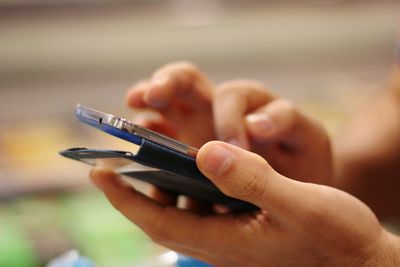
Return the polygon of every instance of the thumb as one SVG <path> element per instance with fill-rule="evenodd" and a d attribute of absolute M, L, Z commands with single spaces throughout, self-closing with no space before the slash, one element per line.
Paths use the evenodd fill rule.
<path fill-rule="evenodd" d="M 282 215 L 286 216 L 295 212 L 301 214 L 301 211 L 308 207 L 307 201 L 305 199 L 309 194 L 310 188 L 307 184 L 292 180 L 285 177 L 276 172 L 263 158 L 258 155 L 226 143 L 218 141 L 211 141 L 203 146 L 197 155 L 196 162 L 201 172 L 206 176 L 224 193 L 229 196 L 249 202 L 263 209 L 276 216 Z"/>

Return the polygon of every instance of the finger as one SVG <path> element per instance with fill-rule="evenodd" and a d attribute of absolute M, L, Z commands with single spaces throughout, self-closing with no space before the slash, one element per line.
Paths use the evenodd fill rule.
<path fill-rule="evenodd" d="M 106 169 L 98 169 L 94 168 L 90 175 L 93 182 L 103 192 L 114 207 L 130 220 L 137 225 L 158 243 L 163 243 L 168 242 L 180 244 L 189 247 L 197 247 L 201 248 L 210 247 L 215 243 L 215 236 L 218 236 L 213 227 L 216 222 L 186 211 L 162 205 L 138 192 L 131 187 L 124 184 L 118 175 L 111 171 Z M 210 237 L 205 240 L 204 236 Z"/>
<path fill-rule="evenodd" d="M 135 123 L 149 129 L 168 136 L 173 138 L 177 138 L 178 136 L 176 131 L 169 121 L 162 115 L 154 111 L 148 112 L 146 110 L 135 115 L 134 120 Z"/>
<path fill-rule="evenodd" d="M 182 196 L 182 207 L 187 210 L 194 212 L 197 214 L 201 215 L 210 214 L 212 211 L 211 206 L 195 199 L 184 196 Z"/>
<path fill-rule="evenodd" d="M 324 139 L 325 140 L 327 136 L 323 128 L 314 121 L 303 114 L 290 102 L 284 99 L 276 99 L 253 112 L 245 117 L 245 125 L 248 135 L 254 140 L 264 142 L 286 141 L 285 143 L 292 148 L 302 148 L 311 144 L 315 145 Z"/>
<path fill-rule="evenodd" d="M 146 88 L 148 88 L 149 84 L 150 83 L 146 80 L 142 80 L 137 83 L 128 90 L 126 96 L 126 101 L 127 105 L 133 108 L 143 108 L 147 107 L 147 103 L 144 100 L 144 96 Z"/>
<path fill-rule="evenodd" d="M 178 62 L 176 63 L 168 64 L 154 73 L 147 88 L 145 90 L 143 98 L 146 103 L 151 107 L 159 109 L 168 107 L 175 98 L 177 97 L 183 100 L 189 100 L 191 106 L 202 105 L 205 103 L 209 103 L 211 99 L 211 87 L 210 83 L 206 78 L 193 64 L 186 62 Z M 196 99 L 195 103 L 192 99 Z"/>
<path fill-rule="evenodd" d="M 245 149 L 249 148 L 246 131 L 244 124 L 244 115 L 265 104 L 274 99 L 275 97 L 265 89 L 263 85 L 253 81 L 243 80 L 238 80 L 236 81 L 227 82 L 218 86 L 213 103 L 214 118 L 215 124 L 215 129 L 217 133 L 218 139 L 237 145 Z"/>
<path fill-rule="evenodd" d="M 149 195 L 150 197 L 164 206 L 176 206 L 177 202 L 177 194 L 174 193 L 166 190 L 164 190 L 155 186 L 151 186 L 149 191 Z"/>
<path fill-rule="evenodd" d="M 309 189 L 306 184 L 295 181 L 282 176 L 272 169 L 270 165 L 261 157 L 256 154 L 247 151 L 220 141 L 211 141 L 202 147 L 198 153 L 196 161 L 198 166 L 202 173 L 206 176 L 223 192 L 229 196 L 243 200 L 254 204 L 262 209 L 266 210 L 274 216 L 284 216 L 291 215 L 295 213 L 301 215 L 302 210 L 309 207 L 307 199 L 309 193 Z"/>

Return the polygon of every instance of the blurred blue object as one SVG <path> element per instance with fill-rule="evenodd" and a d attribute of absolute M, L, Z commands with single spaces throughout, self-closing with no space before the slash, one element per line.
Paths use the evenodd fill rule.
<path fill-rule="evenodd" d="M 49 264 L 45 267 L 95 267 L 95 266 L 92 261 L 91 261 L 85 257 L 81 256 L 77 251 L 73 250 L 49 262 Z"/>
<path fill-rule="evenodd" d="M 179 255 L 177 263 L 177 267 L 212 267 L 212 266 L 200 261 L 193 258 L 181 255 Z"/>

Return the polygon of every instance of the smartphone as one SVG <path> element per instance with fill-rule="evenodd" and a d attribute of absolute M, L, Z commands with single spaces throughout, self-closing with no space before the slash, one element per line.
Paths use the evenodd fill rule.
<path fill-rule="evenodd" d="M 103 131 L 132 143 L 140 145 L 143 139 L 148 140 L 167 148 L 191 157 L 195 157 L 198 151 L 198 149 L 191 147 L 171 138 L 141 126 L 122 118 L 109 114 L 78 104 L 76 108 L 76 117 L 82 122 L 103 130 Z"/>
<path fill-rule="evenodd" d="M 79 120 L 94 127 L 114 136 L 135 144 L 139 146 L 138 152 L 121 151 L 105 149 L 72 148 L 59 152 L 63 156 L 95 166 L 100 165 L 111 169 L 120 174 L 149 183 L 178 195 L 185 195 L 209 204 L 220 204 L 226 206 L 233 212 L 237 212 L 252 211 L 258 209 L 254 205 L 225 195 L 206 177 L 201 173 L 197 167 L 195 159 L 198 150 L 171 138 L 138 125 L 125 119 L 80 105 L 76 106 L 76 114 Z"/>

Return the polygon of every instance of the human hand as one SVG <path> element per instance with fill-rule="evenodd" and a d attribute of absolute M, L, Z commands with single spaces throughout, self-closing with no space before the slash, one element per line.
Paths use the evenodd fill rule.
<path fill-rule="evenodd" d="M 128 91 L 127 102 L 133 108 L 151 108 L 158 112 L 158 116 L 140 116 L 135 119 L 137 123 L 173 137 L 187 144 L 199 147 L 208 141 L 218 139 L 228 142 L 257 153 L 268 160 L 275 169 L 282 174 L 299 180 L 327 184 L 331 181 L 331 164 L 330 143 L 326 132 L 320 125 L 305 115 L 291 103 L 274 95 L 259 83 L 247 80 L 239 80 L 226 82 L 214 87 L 193 64 L 181 62 L 167 65 L 154 73 L 151 79 L 141 82 Z"/>
<path fill-rule="evenodd" d="M 181 253 L 197 258 L 216 266 L 255 266 L 296 266 L 300 267 L 325 266 L 400 266 L 399 239 L 384 231 L 370 209 L 361 202 L 347 193 L 326 186 L 300 182 L 285 177 L 278 173 L 260 156 L 223 142 L 213 141 L 203 146 L 198 153 L 197 162 L 199 169 L 221 190 L 229 196 L 253 203 L 262 209 L 258 212 L 234 215 L 226 214 L 200 215 L 152 200 L 123 183 L 117 175 L 107 170 L 95 169 L 91 174 L 92 180 L 105 194 L 111 203 L 126 217 L 145 231 L 155 242 Z"/>
<path fill-rule="evenodd" d="M 306 115 L 286 99 L 279 98 L 266 89 L 263 85 L 257 82 L 245 80 L 236 80 L 221 84 L 215 94 L 213 102 L 215 128 L 219 139 L 234 144 L 258 154 L 267 160 L 275 170 L 284 175 L 301 181 L 325 184 L 330 184 L 332 173 L 332 164 L 330 144 L 330 140 L 324 127 Z"/>
<path fill-rule="evenodd" d="M 150 79 L 140 81 L 128 91 L 126 101 L 129 107 L 141 109 L 151 109 L 153 113 L 144 112 L 137 115 L 134 121 L 143 126 L 177 139 L 184 143 L 198 148 L 208 141 L 215 139 L 212 116 L 212 104 L 213 86 L 203 74 L 192 64 L 185 62 L 176 62 L 178 63 L 169 64 L 154 72 Z"/>

